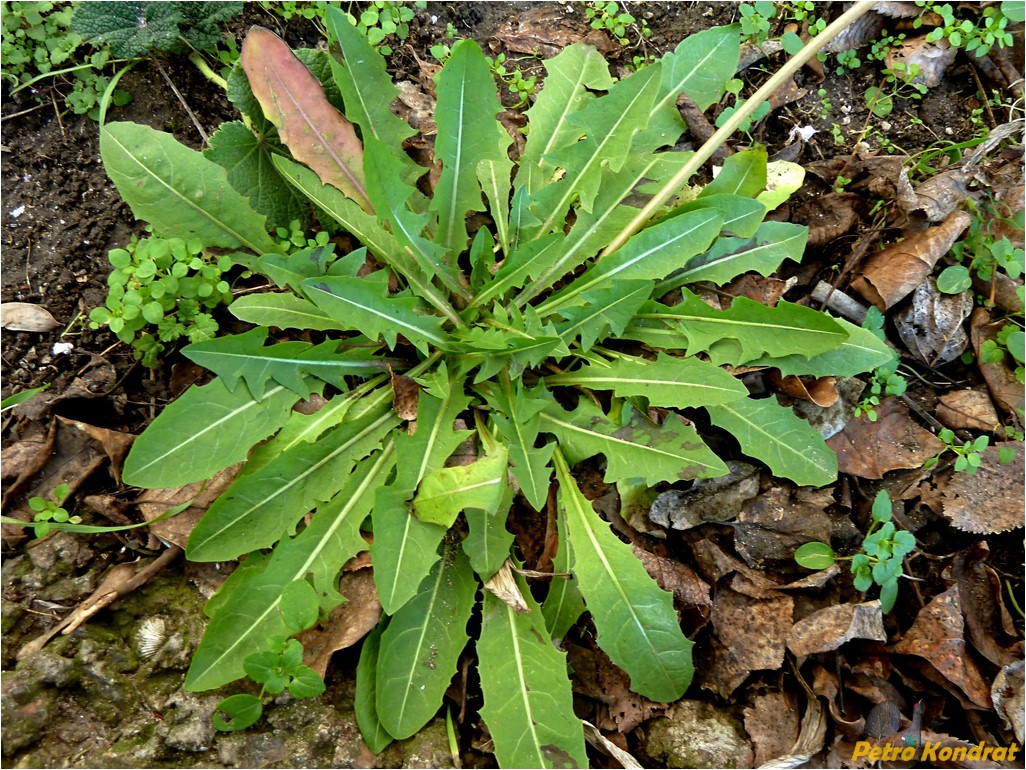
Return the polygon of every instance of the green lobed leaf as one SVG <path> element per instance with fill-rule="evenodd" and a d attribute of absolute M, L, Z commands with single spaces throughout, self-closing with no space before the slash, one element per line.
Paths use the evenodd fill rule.
<path fill-rule="evenodd" d="M 239 477 L 210 507 L 190 535 L 186 552 L 189 559 L 195 561 L 226 561 L 255 550 L 268 547 L 293 530 L 297 522 L 314 507 L 329 499 L 341 489 L 358 463 L 381 445 L 385 436 L 400 420 L 391 410 L 380 410 L 346 422 L 311 444 L 302 443 L 279 455 L 258 471 Z"/>
<path fill-rule="evenodd" d="M 192 691 L 213 689 L 244 675 L 243 661 L 249 654 L 263 650 L 271 636 L 291 633 L 283 620 L 281 605 L 286 586 L 311 574 L 323 611 L 327 612 L 343 600 L 333 587 L 344 562 L 367 548 L 359 530 L 373 503 L 375 489 L 382 484 L 394 465 L 394 456 L 389 445 L 383 451 L 364 461 L 348 479 L 345 486 L 328 504 L 320 506 L 310 525 L 294 538 L 283 540 L 268 559 L 249 557 L 225 582 L 208 604 L 207 611 L 212 617 L 190 666 L 185 686 Z"/>
<path fill-rule="evenodd" d="M 600 53 L 592 46 L 576 43 L 568 46 L 555 56 L 544 61 L 546 72 L 545 85 L 526 114 L 528 118 L 530 129 L 515 181 L 516 189 L 525 188 L 529 196 L 554 179 L 557 168 L 545 159 L 546 155 L 558 148 L 579 140 L 583 134 L 581 127 L 570 122 L 567 116 L 579 111 L 594 97 L 593 92 L 609 90 L 614 84 L 607 63 Z"/>
<path fill-rule="evenodd" d="M 693 358 L 678 359 L 661 352 L 655 361 L 622 356 L 609 363 L 592 362 L 575 371 L 547 377 L 546 384 L 573 385 L 595 390 L 611 390 L 619 397 L 639 396 L 647 398 L 653 405 L 680 408 L 732 402 L 747 396 L 747 389 L 726 371 L 710 363 Z"/>
<path fill-rule="evenodd" d="M 477 168 L 477 177 L 489 205 L 489 210 L 495 224 L 498 241 L 504 254 L 510 254 L 509 200 L 511 185 L 510 175 L 513 163 L 504 157 L 502 160 L 489 159 L 481 161 Z M 484 227 L 477 232 L 488 232 Z"/>
<path fill-rule="evenodd" d="M 733 77 L 740 57 L 740 38 L 736 25 L 716 27 L 688 36 L 680 42 L 674 51 L 665 55 L 660 61 L 662 68 L 661 82 L 644 137 L 645 143 L 654 147 L 674 144 L 686 128 L 677 108 L 677 97 L 684 92 L 703 112 L 721 99 L 725 92 L 726 83 Z"/>
<path fill-rule="evenodd" d="M 560 313 L 566 321 L 557 325 L 560 336 L 569 344 L 579 336 L 581 352 L 586 352 L 597 342 L 611 336 L 618 338 L 650 296 L 654 285 L 652 281 L 638 280 L 626 280 L 581 293 L 580 298 L 587 304 L 564 307 Z"/>
<path fill-rule="evenodd" d="M 463 509 L 472 508 L 479 509 L 494 516 L 507 495 L 506 473 L 508 465 L 508 452 L 505 447 L 497 447 L 493 452 L 466 465 L 439 468 L 427 474 L 422 481 L 413 502 L 414 512 L 421 520 L 450 527 Z"/>
<path fill-rule="evenodd" d="M 329 102 L 319 81 L 295 55 L 284 41 L 271 31 L 261 27 L 251 27 L 243 43 L 240 60 L 248 78 L 250 86 L 265 115 L 277 128 L 283 143 L 288 146 L 294 158 L 306 164 L 316 172 L 321 181 L 343 192 L 367 212 L 371 210 L 364 179 L 362 146 L 351 123 Z"/>
<path fill-rule="evenodd" d="M 708 197 L 713 195 L 728 194 L 753 198 L 766 188 L 767 180 L 767 152 L 765 147 L 758 146 L 752 149 L 732 154 L 726 158 L 720 171 L 710 183 L 704 187 L 699 197 Z"/>
<path fill-rule="evenodd" d="M 125 461 L 123 476 L 124 484 L 146 488 L 173 488 L 208 479 L 225 467 L 244 460 L 250 447 L 277 431 L 285 422 L 298 396 L 280 384 L 268 389 L 261 400 L 254 399 L 246 388 L 231 391 L 219 377 L 204 386 L 192 386 L 179 398 L 167 406 L 135 441 Z"/>
<path fill-rule="evenodd" d="M 557 451 L 554 458 L 559 485 L 559 502 L 567 518 L 569 540 L 573 555 L 573 570 L 579 581 L 579 587 L 596 626 L 599 646 L 607 653 L 612 661 L 631 677 L 631 690 L 653 700 L 670 702 L 680 698 L 689 685 L 693 674 L 691 651 L 693 644 L 681 631 L 671 594 L 659 588 L 627 545 L 616 537 L 580 491 L 562 455 Z"/>
<path fill-rule="evenodd" d="M 723 215 L 713 210 L 698 210 L 662 221 L 636 234 L 619 249 L 595 264 L 564 288 L 538 306 L 537 312 L 543 317 L 577 299 L 582 294 L 620 281 L 660 279 L 693 256 L 706 250 L 719 233 Z"/>
<path fill-rule="evenodd" d="M 310 301 L 288 292 L 280 293 L 270 293 L 266 292 L 239 297 L 233 302 L 229 309 L 233 315 L 241 320 L 261 326 L 323 331 L 331 330 L 348 331 L 349 329 L 334 319 Z"/>
<path fill-rule="evenodd" d="M 403 165 L 389 150 L 385 145 L 373 137 L 366 139 L 364 163 L 367 177 L 368 192 L 375 207 L 380 223 L 394 233 L 401 246 L 408 250 L 422 274 L 428 278 L 437 275 L 452 293 L 466 296 L 466 292 L 459 280 L 456 269 L 445 262 L 446 249 L 422 236 L 430 218 L 427 213 L 416 214 L 407 206 L 407 202 L 416 191 L 412 184 L 408 185 L 401 180 Z"/>
<path fill-rule="evenodd" d="M 470 561 L 472 568 L 484 580 L 491 578 L 498 570 L 509 556 L 515 536 L 506 527 L 507 518 L 513 498 L 513 489 L 505 483 L 503 499 L 493 512 L 479 508 L 465 508 L 464 513 L 467 523 L 468 532 L 461 544 Z M 504 467 L 503 472 L 508 472 Z"/>
<path fill-rule="evenodd" d="M 544 238 L 553 238 L 558 245 L 547 254 L 541 270 L 533 267 L 529 274 L 533 281 L 527 281 L 522 274 L 506 276 L 506 263 L 496 276 L 496 282 L 507 281 L 503 293 L 512 286 L 523 287 L 516 299 L 518 305 L 522 305 L 548 288 L 565 274 L 571 271 L 599 252 L 637 213 L 637 209 L 625 203 L 643 180 L 661 177 L 659 170 L 668 165 L 666 157 L 671 156 L 686 160 L 693 153 L 663 153 L 630 157 L 619 172 L 605 175 L 591 212 L 576 210 L 577 219 L 568 236 L 560 231 Z"/>
<path fill-rule="evenodd" d="M 468 561 L 459 548 L 445 548 L 445 553 L 421 584 L 414 597 L 393 615 L 381 638 L 376 676 L 376 698 L 377 712 L 383 728 L 397 739 L 409 738 L 434 717 L 457 666 L 458 659 L 469 638 L 466 629 L 473 608 L 477 584 Z"/>
<path fill-rule="evenodd" d="M 484 703 L 480 711 L 494 742 L 496 758 L 500 767 L 586 767 L 588 763 L 581 722 L 574 714 L 570 681 L 566 673 L 566 653 L 556 649 L 549 640 L 542 612 L 522 577 L 516 576 L 517 583 L 529 610 L 520 614 L 489 591 L 484 591 L 480 637 L 476 644 Z"/>
<path fill-rule="evenodd" d="M 752 238 L 758 230 L 767 212 L 766 206 L 756 199 L 723 193 L 698 198 L 683 204 L 666 215 L 671 217 L 701 209 L 712 209 L 720 211 L 724 216 L 721 232 L 741 238 Z"/>
<path fill-rule="evenodd" d="M 671 414 L 662 426 L 658 426 L 626 404 L 622 408 L 621 418 L 617 423 L 608 417 L 591 401 L 583 397 L 574 411 L 566 412 L 556 405 L 542 413 L 542 430 L 554 433 L 559 440 L 559 445 L 571 465 L 598 454 L 604 455 L 607 464 L 604 478 L 612 482 L 641 477 L 650 487 L 662 481 L 688 480 L 726 475 L 728 470 L 724 463 L 708 448 L 693 428 Z"/>
<path fill-rule="evenodd" d="M 106 172 L 137 218 L 150 222 L 156 235 L 186 239 L 197 238 L 206 246 L 230 249 L 245 248 L 259 254 L 277 248 L 266 232 L 266 218 L 252 209 L 247 200 L 229 184 L 226 170 L 197 152 L 180 144 L 170 135 L 139 124 L 122 122 L 106 123 L 100 131 L 100 150 Z"/>
<path fill-rule="evenodd" d="M 708 251 L 688 261 L 682 269 L 675 272 L 657 285 L 654 295 L 659 297 L 677 287 L 698 281 L 710 281 L 721 286 L 744 272 L 757 272 L 761 275 L 768 276 L 778 269 L 785 258 L 800 263 L 806 245 L 808 230 L 805 226 L 782 222 L 767 221 L 762 223 L 753 238 L 720 238 Z"/>
<path fill-rule="evenodd" d="M 403 145 L 404 141 L 416 133 L 405 121 L 393 114 L 389 107 L 400 93 L 386 70 L 385 61 L 340 9 L 328 5 L 325 9 L 325 21 L 330 40 L 338 41 L 342 61 L 330 60 L 332 73 L 345 101 L 347 118 L 360 127 L 364 141 L 370 135 L 389 147 L 408 168 L 403 177 L 408 180 L 410 174 L 418 176 L 424 172 L 406 154 L 398 151 Z"/>
<path fill-rule="evenodd" d="M 387 271 L 378 271 L 380 277 L 376 274 L 363 278 L 336 276 L 305 280 L 302 285 L 305 292 L 315 304 L 339 322 L 346 324 L 373 339 L 383 339 L 389 348 L 394 348 L 400 333 L 421 351 L 427 353 L 430 345 L 444 345 L 446 336 L 442 329 L 443 318 L 426 312 L 423 303 L 415 297 L 400 297 L 388 295 Z"/>
<path fill-rule="evenodd" d="M 644 128 L 659 85 L 660 69 L 657 64 L 645 68 L 616 84 L 602 97 L 587 102 L 582 109 L 567 116 L 568 122 L 579 128 L 585 138 L 557 148 L 546 155 L 545 161 L 566 170 L 566 175 L 558 181 L 541 187 L 532 198 L 532 207 L 543 220 L 537 234 L 560 230 L 573 199 L 580 198 L 580 209 L 591 210 L 600 187 L 604 169 L 619 171 L 629 157 L 631 137 Z"/>
<path fill-rule="evenodd" d="M 497 97 L 494 79 L 480 47 L 473 40 L 463 40 L 454 45 L 449 59 L 436 77 L 438 99 L 435 114 L 438 132 L 435 144 L 435 161 L 441 161 L 442 169 L 430 206 L 438 215 L 438 229 L 435 240 L 452 253 L 462 252 L 467 242 L 466 219 L 468 212 L 484 210 L 477 173 L 480 162 L 491 160 L 501 165 L 507 162 L 507 149 L 512 140 L 494 117 L 503 109 Z"/>
<path fill-rule="evenodd" d="M 356 671 L 356 692 L 354 700 L 354 708 L 358 725 L 365 744 L 373 754 L 380 754 L 394 739 L 381 724 L 376 707 L 376 677 L 381 635 L 386 621 L 382 620 L 363 640 L 360 656 Z"/>
<path fill-rule="evenodd" d="M 747 398 L 729 404 L 707 405 L 706 409 L 712 422 L 732 434 L 739 442 L 745 453 L 766 463 L 775 475 L 788 478 L 800 485 L 822 486 L 835 480 L 837 475 L 837 456 L 826 444 L 820 434 L 807 422 L 796 416 L 791 410 L 781 406 L 772 398 L 755 400 Z"/>
<path fill-rule="evenodd" d="M 412 493 L 404 487 L 393 484 L 377 491 L 372 520 L 375 537 L 371 548 L 375 586 L 385 614 L 393 614 L 413 598 L 421 581 L 439 559 L 438 548 L 447 531 L 445 526 L 422 521 L 413 514 L 409 500 Z"/>
<path fill-rule="evenodd" d="M 552 561 L 553 577 L 549 584 L 548 592 L 542 605 L 542 610 L 550 637 L 555 644 L 560 645 L 571 628 L 575 626 L 586 608 L 579 589 L 578 579 L 573 573 L 573 556 L 568 537 L 565 509 L 558 509 L 557 517 L 558 547 Z"/>
<path fill-rule="evenodd" d="M 638 314 L 638 319 L 652 319 L 665 321 L 676 327 L 687 340 L 687 350 L 691 355 L 706 351 L 713 363 L 741 365 L 765 355 L 773 357 L 797 354 L 811 356 L 835 349 L 847 339 L 847 331 L 827 314 L 782 300 L 773 308 L 743 297 L 735 298 L 728 309 L 722 310 L 711 307 L 696 295 L 685 289 L 680 303 L 671 307 L 652 302 L 644 306 Z"/>
<path fill-rule="evenodd" d="M 778 368 L 783 376 L 793 375 L 823 377 L 829 376 L 850 377 L 860 373 L 872 371 L 878 367 L 891 361 L 894 354 L 885 342 L 868 330 L 840 318 L 832 318 L 850 336 L 838 346 L 830 350 L 807 357 L 801 353 L 779 356 L 763 356 L 747 363 L 751 366 L 770 366 Z"/>
<path fill-rule="evenodd" d="M 526 389 L 519 380 L 502 389 L 486 385 L 480 390 L 494 410 L 493 418 L 500 434 L 509 446 L 509 454 L 511 471 L 528 502 L 540 511 L 547 499 L 551 473 L 549 462 L 555 445 L 547 444 L 539 448 L 535 447 L 540 425 L 540 413 L 553 403 L 551 394 L 543 388 Z"/>
<path fill-rule="evenodd" d="M 286 342 L 264 346 L 269 331 L 267 327 L 258 327 L 239 335 L 227 335 L 189 345 L 181 351 L 190 360 L 218 374 L 229 388 L 234 390 L 241 378 L 255 399 L 261 399 L 269 383 L 284 385 L 302 398 L 308 398 L 312 390 L 305 378 L 309 376 L 315 377 L 343 391 L 347 389 L 344 378 L 349 375 L 365 376 L 383 372 L 385 365 L 384 361 L 372 359 L 373 350 L 359 350 L 343 354 L 338 353 L 339 342 L 330 340 L 317 346 L 304 342 Z"/>
<path fill-rule="evenodd" d="M 221 124 L 210 138 L 208 147 L 203 151 L 204 156 L 226 169 L 228 181 L 235 190 L 245 191 L 252 209 L 267 217 L 267 228 L 272 229 L 279 226 L 287 227 L 294 219 L 306 224 L 309 218 L 307 205 L 283 180 L 273 163 L 271 150 L 267 139 L 256 135 L 240 121 L 229 121 Z"/>

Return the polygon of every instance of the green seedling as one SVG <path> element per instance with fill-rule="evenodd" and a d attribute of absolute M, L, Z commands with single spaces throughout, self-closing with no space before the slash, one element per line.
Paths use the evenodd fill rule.
<path fill-rule="evenodd" d="M 608 31 L 620 45 L 625 46 L 631 44 L 627 33 L 633 30 L 641 40 L 651 36 L 651 31 L 644 19 L 638 20 L 631 14 L 621 8 L 620 4 L 612 0 L 601 0 L 597 2 L 583 2 L 585 19 L 589 21 L 591 27 Z"/>
<path fill-rule="evenodd" d="M 738 63 L 741 40 L 734 25 L 702 31 L 650 66 L 616 82 L 596 49 L 576 44 L 544 63 L 552 86 L 540 89 L 528 115 L 524 152 L 513 162 L 492 67 L 475 41 L 457 41 L 436 79 L 435 185 L 417 184 L 427 171 L 404 151 L 414 130 L 388 109 L 397 93 L 380 55 L 339 9 L 325 9 L 328 46 L 342 57 L 314 75 L 271 31 L 253 28 L 243 44 L 236 102 L 261 140 L 248 145 L 268 154 L 264 187 L 287 189 L 360 246 L 336 257 L 331 243 L 282 255 L 250 188 L 234 189 L 227 169 L 149 127 L 120 122 L 103 126 L 100 149 L 106 169 L 128 204 L 162 239 L 186 231 L 272 284 L 274 290 L 237 297 L 227 310 L 252 330 L 190 344 L 182 353 L 215 375 L 170 404 L 135 441 L 122 473 L 127 485 L 164 488 L 202 481 L 235 462 L 246 465 L 192 531 L 185 553 L 195 561 L 246 560 L 221 587 L 185 686 L 203 692 L 252 674 L 245 663 L 339 606 L 338 577 L 347 560 L 370 546 L 382 619 L 361 647 L 354 706 L 362 735 L 372 751 L 413 735 L 437 715 L 462 655 L 473 655 L 483 695 L 481 713 L 503 767 L 588 763 L 564 652 L 556 645 L 588 615 L 599 645 L 630 678 L 633 691 L 665 703 L 681 697 L 694 675 L 691 648 L 668 593 L 661 590 L 580 490 L 572 469 L 602 454 L 605 480 L 629 489 L 721 475 L 729 470 L 704 439 L 730 433 L 746 454 L 799 485 L 822 486 L 837 478 L 836 457 L 816 430 L 773 399 L 755 399 L 725 366 L 772 366 L 785 374 L 853 376 L 889 361 L 888 349 L 866 329 L 786 301 L 771 308 L 740 297 L 726 310 L 709 307 L 691 287 L 696 282 L 725 283 L 750 270 L 771 275 L 785 260 L 800 261 L 808 232 L 803 226 L 766 220 L 767 152 L 760 146 L 732 154 L 709 185 L 688 185 L 716 143 L 688 152 L 670 151 L 686 128 L 674 103 L 682 91 L 704 110 L 721 101 Z M 553 569 L 570 577 L 535 586 L 513 570 L 520 552 L 508 522 L 552 505 L 559 534 Z M 793 58 L 724 127 L 727 135 L 813 52 Z M 483 586 L 498 576 L 514 587 L 530 611 L 520 612 Z M 139 157 L 167 159 L 155 178 L 138 183 Z M 870 6 L 863 2 L 842 16 L 823 41 Z M 447 462 L 459 446 L 470 456 L 467 465 Z M 318 412 L 292 407 L 319 394 Z M 314 611 L 290 618 L 298 598 Z M 342 94 L 344 119 L 331 103 L 332 94 Z"/>
<path fill-rule="evenodd" d="M 109 293 L 105 305 L 90 312 L 90 327 L 95 329 L 105 324 L 122 342 L 133 346 L 136 357 L 146 366 L 155 366 L 166 345 L 184 336 L 194 343 L 213 338 L 217 332 L 217 323 L 208 311 L 232 300 L 229 283 L 221 277 L 233 264 L 230 258 L 205 252 L 201 241 L 195 238 L 185 241 L 180 238 L 133 237 L 127 248 L 109 251 L 108 258 L 113 269 L 108 278 Z M 155 333 L 145 330 L 152 326 L 156 327 Z"/>
<path fill-rule="evenodd" d="M 898 353 L 888 348 L 891 353 L 890 360 L 874 369 L 870 376 L 867 388 L 860 402 L 855 406 L 855 417 L 864 416 L 874 423 L 877 418 L 876 408 L 883 397 L 899 396 L 905 393 L 909 382 L 897 372 L 900 361 Z M 869 306 L 863 326 L 882 342 L 885 340 L 883 313 L 873 306 Z"/>
<path fill-rule="evenodd" d="M 776 4 L 768 0 L 758 0 L 753 3 L 743 3 L 738 6 L 742 34 L 749 40 L 757 45 L 764 43 L 769 38 L 772 25 L 771 21 L 776 13 Z"/>
<path fill-rule="evenodd" d="M 1009 29 L 1011 24 L 1023 21 L 1023 5 L 1019 2 L 1002 2 L 984 7 L 976 18 L 963 18 L 956 16 L 955 9 L 951 3 L 937 3 L 930 0 L 917 0 L 916 4 L 939 15 L 942 19 L 942 24 L 929 31 L 927 38 L 931 43 L 945 39 L 952 47 L 964 49 L 968 53 L 973 53 L 978 57 L 986 56 L 995 45 L 1001 48 L 1012 46 L 1014 39 Z M 922 26 L 922 16 L 913 21 L 914 28 Z"/>
<path fill-rule="evenodd" d="M 887 613 L 893 609 L 898 593 L 898 581 L 904 574 L 903 559 L 915 550 L 916 542 L 912 534 L 903 530 L 897 530 L 892 520 L 892 505 L 888 493 L 882 489 L 875 497 L 871 512 L 871 524 L 862 545 L 861 552 L 851 557 L 838 557 L 829 544 L 815 541 L 803 545 L 796 550 L 794 560 L 805 568 L 818 570 L 827 569 L 838 561 L 850 560 L 854 589 L 866 593 L 874 584 L 880 587 L 880 602 L 882 612 Z"/>
<path fill-rule="evenodd" d="M 62 505 L 69 495 L 69 487 L 68 483 L 62 483 L 55 488 L 52 493 L 52 501 L 39 497 L 33 497 L 28 500 L 29 507 L 36 512 L 33 521 L 36 538 L 43 538 L 49 533 L 53 523 L 62 524 L 66 523 L 77 524 L 81 521 L 80 517 L 71 515 Z"/>
<path fill-rule="evenodd" d="M 941 453 L 927 460 L 923 466 L 924 470 L 932 469 L 938 465 L 941 457 L 948 452 L 955 454 L 954 471 L 959 472 L 965 472 L 973 476 L 982 465 L 982 454 L 989 444 L 989 436 L 983 435 L 969 441 L 963 442 L 959 440 L 952 430 L 945 428 L 938 432 L 937 437 L 945 446 Z"/>

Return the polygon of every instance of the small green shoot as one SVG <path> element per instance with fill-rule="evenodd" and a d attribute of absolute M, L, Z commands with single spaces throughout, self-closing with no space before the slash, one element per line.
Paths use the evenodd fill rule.
<path fill-rule="evenodd" d="M 982 453 L 989 444 L 989 436 L 984 435 L 965 442 L 960 442 L 952 430 L 945 428 L 938 432 L 937 437 L 946 446 L 939 454 L 929 459 L 924 463 L 923 467 L 926 471 L 937 466 L 941 457 L 948 452 L 955 453 L 954 471 L 959 472 L 965 472 L 972 476 L 978 471 L 982 464 Z"/>
<path fill-rule="evenodd" d="M 878 367 L 871 373 L 867 389 L 863 394 L 863 399 L 855 406 L 855 417 L 863 415 L 873 423 L 877 418 L 876 408 L 883 397 L 899 396 L 905 393 L 908 384 L 906 379 L 897 372 L 900 361 L 900 357 L 896 351 L 892 351 L 892 360 Z M 871 306 L 863 323 L 863 328 L 869 330 L 881 341 L 885 340 L 883 327 L 884 317 L 877 307 Z"/>
<path fill-rule="evenodd" d="M 886 490 L 881 490 L 874 500 L 871 512 L 871 525 L 863 542 L 861 552 L 851 557 L 838 557 L 829 544 L 814 541 L 804 544 L 796 550 L 794 558 L 798 564 L 808 569 L 820 570 L 828 568 L 838 561 L 850 560 L 854 588 L 861 592 L 866 592 L 875 584 L 880 587 L 881 612 L 888 613 L 893 609 L 898 594 L 898 580 L 904 573 L 902 560 L 916 548 L 914 535 L 904 530 L 897 530 L 891 519 L 892 513 L 891 500 Z"/>
<path fill-rule="evenodd" d="M 81 517 L 71 515 L 62 505 L 69 495 L 69 487 L 68 483 L 62 483 L 55 488 L 52 493 L 52 501 L 39 497 L 33 497 L 29 499 L 28 504 L 31 509 L 36 512 L 33 520 L 36 537 L 43 538 L 50 532 L 52 523 L 68 523 L 77 524 L 81 522 Z"/>

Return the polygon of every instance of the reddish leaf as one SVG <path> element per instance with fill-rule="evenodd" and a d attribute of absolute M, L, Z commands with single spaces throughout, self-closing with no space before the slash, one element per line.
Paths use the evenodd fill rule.
<path fill-rule="evenodd" d="M 306 164 L 317 173 L 322 182 L 339 189 L 369 213 L 373 210 L 366 193 L 363 171 L 363 149 L 352 124 L 329 103 L 318 80 L 298 59 L 283 40 L 263 27 L 252 27 L 244 42 L 241 55 L 242 65 L 254 94 L 259 101 L 265 115 L 277 128 L 281 138 L 296 159 Z"/>

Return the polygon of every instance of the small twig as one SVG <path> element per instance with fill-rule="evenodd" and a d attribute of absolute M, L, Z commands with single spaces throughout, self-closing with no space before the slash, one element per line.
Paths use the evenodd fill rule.
<path fill-rule="evenodd" d="M 970 65 L 970 70 L 983 103 L 988 119 L 991 131 L 998 125 L 992 110 L 985 90 L 979 77 L 976 67 Z"/>
<path fill-rule="evenodd" d="M 32 113 L 48 105 L 41 103 L 33 107 L 13 113 L 1 116 L 0 117 L 0 122 Z"/>
<path fill-rule="evenodd" d="M 209 137 L 195 115 L 186 102 L 184 98 L 172 81 L 162 65 L 158 60 L 154 59 L 153 61 L 184 109 L 199 133 L 204 143 L 209 142 Z"/>

